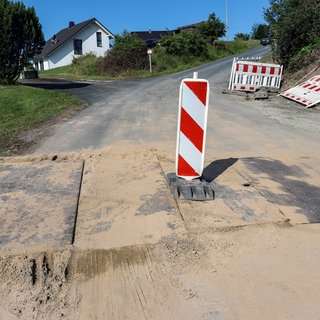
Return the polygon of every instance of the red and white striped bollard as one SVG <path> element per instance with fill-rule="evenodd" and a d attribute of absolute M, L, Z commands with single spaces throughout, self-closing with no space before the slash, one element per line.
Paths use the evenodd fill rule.
<path fill-rule="evenodd" d="M 192 79 L 186 79 L 182 80 L 180 88 L 179 108 L 176 155 L 176 175 L 181 178 L 188 180 L 190 180 L 201 177 L 203 171 L 206 136 L 209 95 L 209 84 L 207 80 L 202 79 L 198 79 L 198 74 L 195 72 Z"/>

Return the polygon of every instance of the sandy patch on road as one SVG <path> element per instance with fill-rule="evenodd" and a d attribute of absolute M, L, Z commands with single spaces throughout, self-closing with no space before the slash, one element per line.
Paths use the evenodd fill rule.
<path fill-rule="evenodd" d="M 320 264 L 319 225 L 296 225 L 288 223 L 277 207 L 260 194 L 254 186 L 255 180 L 250 175 L 250 182 L 243 174 L 246 166 L 239 160 L 215 172 L 216 200 L 209 202 L 174 201 L 164 176 L 174 170 L 174 158 L 165 152 L 149 148 L 121 146 L 98 151 L 59 155 L 55 161 L 85 161 L 78 214 L 75 242 L 62 249 L 30 250 L 0 257 L 1 282 L 0 287 L 0 319 L 10 320 L 15 319 L 70 319 L 135 319 L 211 319 L 316 319 L 320 313 L 318 298 L 320 294 Z M 6 158 L 0 164 L 51 160 L 53 155 L 15 158 Z M 266 175 L 259 175 L 264 187 L 268 184 Z M 271 190 L 279 190 L 279 185 L 273 184 Z M 216 165 L 224 165 L 218 158 Z M 249 181 L 252 186 L 243 185 Z"/>

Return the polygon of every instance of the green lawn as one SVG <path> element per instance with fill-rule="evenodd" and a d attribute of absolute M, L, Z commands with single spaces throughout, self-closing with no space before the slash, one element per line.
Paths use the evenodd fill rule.
<path fill-rule="evenodd" d="M 80 105 L 80 101 L 75 97 L 71 95 L 63 93 L 36 88 L 17 85 L 18 86 L 0 86 L 0 143 L 0 155 L 6 150 L 1 150 L 1 146 L 5 145 L 21 130 L 33 127 L 45 120 L 57 115 L 63 110 L 67 108 L 74 108 Z"/>

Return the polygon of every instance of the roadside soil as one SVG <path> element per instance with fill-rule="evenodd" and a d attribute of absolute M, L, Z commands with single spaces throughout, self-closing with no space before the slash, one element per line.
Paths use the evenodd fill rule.
<path fill-rule="evenodd" d="M 41 141 L 49 136 L 53 133 L 57 125 L 60 125 L 70 119 L 81 110 L 88 105 L 83 101 L 80 105 L 72 107 L 61 112 L 56 116 L 49 119 L 38 124 L 35 127 L 22 129 L 18 132 L 10 137 L 0 137 L 0 150 L 4 150 L 3 155 L 6 156 L 16 156 L 21 155 L 28 154 L 32 153 L 34 149 Z"/>
<path fill-rule="evenodd" d="M 282 86 L 282 90 L 286 90 L 293 86 L 306 80 L 319 73 L 320 67 L 319 54 L 320 56 L 320 49 L 317 49 L 312 52 L 302 57 L 296 61 L 297 68 L 300 69 L 296 71 L 292 70 L 288 72 L 284 73 L 284 80 Z"/>

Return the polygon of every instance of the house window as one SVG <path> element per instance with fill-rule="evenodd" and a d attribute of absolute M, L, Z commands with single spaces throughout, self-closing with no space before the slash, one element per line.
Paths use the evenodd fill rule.
<path fill-rule="evenodd" d="M 97 46 L 98 47 L 102 47 L 102 33 L 100 32 L 96 32 Z"/>
<path fill-rule="evenodd" d="M 82 40 L 80 39 L 74 39 L 74 54 L 78 55 L 82 55 Z"/>

